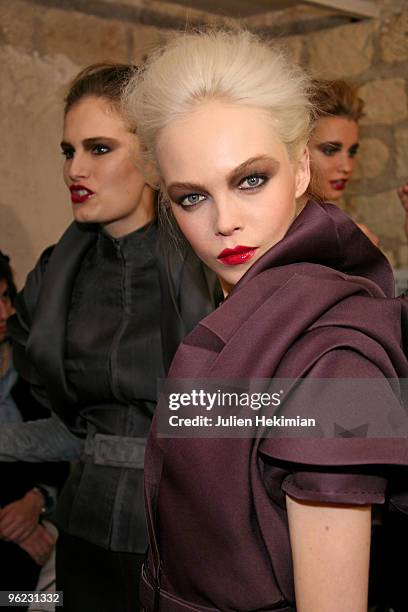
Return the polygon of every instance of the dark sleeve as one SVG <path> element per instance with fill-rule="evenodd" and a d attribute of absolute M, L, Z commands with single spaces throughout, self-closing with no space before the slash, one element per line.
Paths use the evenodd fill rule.
<path fill-rule="evenodd" d="M 38 401 L 29 383 L 20 376 L 18 376 L 17 380 L 11 391 L 12 398 L 15 402 L 24 421 L 31 421 L 50 417 L 50 410 L 45 406 L 43 402 Z"/>
<path fill-rule="evenodd" d="M 44 251 L 41 256 L 35 267 L 27 277 L 25 286 L 18 294 L 14 303 L 15 313 L 8 320 L 8 335 L 12 343 L 13 351 L 13 362 L 19 374 L 22 378 L 33 386 L 33 392 L 37 400 L 49 408 L 48 402 L 44 393 L 42 383 L 33 365 L 26 355 L 26 348 L 31 326 L 39 296 L 45 270 L 54 247 L 52 246 Z"/>
<path fill-rule="evenodd" d="M 397 379 L 391 383 L 384 378 L 377 366 L 357 352 L 345 349 L 338 349 L 329 352 L 319 360 L 311 373 L 321 387 L 310 387 L 320 393 L 311 395 L 310 391 L 294 393 L 292 399 L 282 406 L 282 414 L 291 417 L 303 410 L 305 416 L 314 418 L 317 425 L 302 432 L 298 429 L 296 433 L 288 430 L 263 439 L 259 447 L 260 456 L 263 463 L 265 486 L 272 497 L 280 496 L 282 492 L 300 500 L 328 503 L 353 504 L 384 503 L 387 486 L 387 476 L 392 465 L 405 466 L 401 471 L 407 484 L 403 488 L 408 489 L 408 449 L 406 433 L 407 423 L 406 408 L 403 404 Z"/>

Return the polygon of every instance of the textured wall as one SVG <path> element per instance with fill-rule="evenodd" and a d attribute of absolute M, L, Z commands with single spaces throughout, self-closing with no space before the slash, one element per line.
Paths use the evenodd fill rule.
<path fill-rule="evenodd" d="M 20 284 L 43 248 L 57 239 L 71 218 L 69 198 L 61 178 L 62 159 L 59 150 L 62 99 L 68 82 L 83 65 L 102 60 L 138 61 L 171 33 L 171 27 L 182 23 L 184 9 L 173 7 L 167 21 L 164 12 L 160 17 L 149 11 L 124 12 L 124 5 L 154 6 L 157 2 L 120 1 L 121 11 L 115 8 L 115 0 L 62 2 L 58 0 L 0 0 L 0 126 L 3 145 L 0 149 L 0 247 L 11 254 Z M 408 177 L 408 8 L 403 3 L 385 1 L 381 19 L 350 24 L 280 39 L 282 44 L 290 50 L 295 58 L 320 77 L 350 79 L 361 85 L 361 95 L 366 101 L 366 114 L 361 127 L 361 152 L 355 175 L 342 205 L 354 218 L 367 224 L 380 236 L 384 250 L 396 267 L 408 267 L 408 245 L 402 228 L 403 214 L 394 189 Z M 275 35 L 277 29 L 268 21 L 267 25 Z M 199 14 L 200 20 L 205 20 L 205 14 Z M 99 4 L 105 10 L 96 10 Z M 105 9 L 111 4 L 111 13 Z M 262 25 L 257 17 L 257 27 Z"/>
<path fill-rule="evenodd" d="M 0 0 L 0 130 L 2 146 L 0 146 L 0 248 L 11 255 L 19 287 L 23 284 L 26 275 L 44 248 L 57 240 L 71 220 L 71 207 L 69 195 L 61 177 L 62 163 L 59 144 L 61 139 L 63 98 L 69 82 L 83 65 L 99 61 L 140 61 L 146 52 L 161 41 L 160 28 L 130 24 L 122 20 L 107 19 L 70 10 L 63 10 L 21 0 Z"/>
<path fill-rule="evenodd" d="M 343 78 L 360 85 L 360 95 L 365 101 L 365 117 L 361 120 L 360 139 L 361 145 L 354 174 L 343 200 L 339 204 L 356 220 L 364 223 L 380 236 L 382 248 L 396 268 L 408 268 L 408 243 L 403 229 L 404 213 L 394 189 L 408 179 L 408 6 L 402 8 L 393 6 L 394 10 L 385 13 L 381 19 L 354 23 L 310 34 L 285 38 L 280 42 L 291 51 L 294 58 L 308 68 L 315 76 L 323 78 Z"/>

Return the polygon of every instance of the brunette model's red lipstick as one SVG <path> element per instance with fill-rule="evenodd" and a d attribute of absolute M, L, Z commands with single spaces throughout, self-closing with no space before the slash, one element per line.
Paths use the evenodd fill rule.
<path fill-rule="evenodd" d="M 84 186 L 79 184 L 74 184 L 69 187 L 71 194 L 71 201 L 76 204 L 78 203 L 82 203 L 89 199 L 95 193 Z"/>
<path fill-rule="evenodd" d="M 344 190 L 347 184 L 347 180 L 345 179 L 337 179 L 339 180 L 330 181 L 330 183 L 333 189 L 339 191 L 340 191 Z"/>
<path fill-rule="evenodd" d="M 258 247 L 243 246 L 239 245 L 232 249 L 224 249 L 216 258 L 226 265 L 237 265 L 245 263 L 251 259 L 254 255 Z"/>

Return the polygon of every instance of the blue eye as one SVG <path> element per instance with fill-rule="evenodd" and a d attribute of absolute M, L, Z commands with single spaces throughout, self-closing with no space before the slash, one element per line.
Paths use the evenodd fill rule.
<path fill-rule="evenodd" d="M 328 156 L 332 156 L 336 154 L 340 149 L 338 147 L 334 147 L 329 145 L 327 146 L 321 147 L 321 150 L 324 155 Z"/>
<path fill-rule="evenodd" d="M 255 189 L 259 187 L 265 183 L 267 179 L 266 175 L 256 174 L 248 176 L 241 180 L 238 186 L 239 189 L 246 190 Z"/>
<path fill-rule="evenodd" d="M 100 144 L 96 144 L 92 149 L 92 153 L 96 155 L 103 155 L 111 151 L 110 147 L 106 146 L 108 145 Z"/>
<path fill-rule="evenodd" d="M 183 207 L 186 208 L 194 206 L 201 202 L 205 199 L 205 196 L 200 194 L 189 194 L 189 195 L 181 197 L 181 198 L 177 200 L 177 203 Z"/>

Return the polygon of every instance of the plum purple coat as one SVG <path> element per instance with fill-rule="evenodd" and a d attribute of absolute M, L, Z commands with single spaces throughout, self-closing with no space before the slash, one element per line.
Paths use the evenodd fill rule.
<path fill-rule="evenodd" d="M 408 466 L 408 440 L 401 436 L 379 438 L 371 435 L 350 437 L 334 434 L 329 438 L 269 437 L 262 434 L 247 439 L 181 439 L 160 437 L 156 415 L 148 444 L 145 462 L 145 483 L 150 549 L 142 581 L 142 607 L 149 611 L 181 612 L 187 610 L 289 612 L 296 609 L 286 506 L 286 493 L 299 500 L 351 504 L 381 503 L 385 501 L 388 465 Z M 285 237 L 252 266 L 217 310 L 202 320 L 180 345 L 170 369 L 169 378 L 350 378 L 395 379 L 397 385 L 366 414 L 360 398 L 346 397 L 344 419 L 348 409 L 376 431 L 386 425 L 390 409 L 402 427 L 407 425 L 406 404 L 397 380 L 408 377 L 402 325 L 407 319 L 407 300 L 393 298 L 393 278 L 387 261 L 349 218 L 336 207 L 310 201 L 292 225 Z M 315 411 L 324 410 L 324 405 L 316 401 Z"/>

